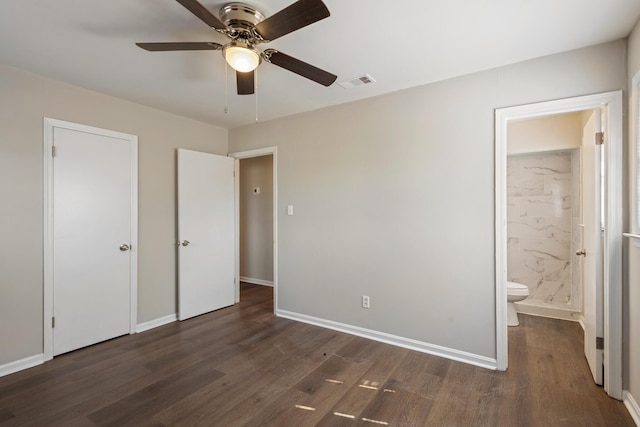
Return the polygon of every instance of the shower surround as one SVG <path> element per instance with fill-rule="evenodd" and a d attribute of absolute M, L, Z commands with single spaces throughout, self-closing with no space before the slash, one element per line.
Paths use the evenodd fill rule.
<path fill-rule="evenodd" d="M 530 296 L 525 300 L 516 304 L 519 312 L 573 320 L 578 320 L 582 308 L 581 259 L 574 254 L 581 245 L 580 212 L 580 150 L 570 150 L 508 156 L 507 162 L 507 233 L 508 237 L 507 274 L 508 280 L 528 285 Z"/>

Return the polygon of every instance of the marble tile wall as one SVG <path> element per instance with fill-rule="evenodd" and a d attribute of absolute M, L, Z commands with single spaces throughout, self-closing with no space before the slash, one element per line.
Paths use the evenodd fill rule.
<path fill-rule="evenodd" d="M 577 212 L 579 215 L 579 157 L 577 149 L 564 151 L 509 156 L 507 162 L 507 229 L 508 239 L 507 272 L 508 280 L 525 284 L 529 287 L 530 296 L 526 302 L 567 309 L 579 309 L 581 301 L 580 277 L 575 274 L 575 247 L 580 243 L 574 241 L 575 229 Z"/>

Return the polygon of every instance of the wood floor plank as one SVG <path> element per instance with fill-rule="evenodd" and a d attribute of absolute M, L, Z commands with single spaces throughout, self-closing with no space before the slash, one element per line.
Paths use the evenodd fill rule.
<path fill-rule="evenodd" d="M 97 425 L 104 426 L 111 426 L 132 425 L 153 417 L 159 408 L 167 406 L 179 401 L 198 391 L 207 385 L 222 378 L 225 374 L 212 367 L 208 361 L 204 361 L 176 373 L 145 388 L 123 398 L 114 403 L 88 415 L 88 419 Z"/>
<path fill-rule="evenodd" d="M 247 390 L 247 384 L 251 383 L 253 388 L 261 388 L 266 386 L 275 379 L 271 376 L 262 374 L 258 371 L 253 370 L 226 376 L 219 381 L 208 384 L 200 390 L 160 411 L 157 415 L 153 415 L 153 420 L 169 426 L 183 426 L 210 425 L 212 420 L 218 420 L 234 407 L 236 401 L 227 397 L 245 394 Z"/>
<path fill-rule="evenodd" d="M 521 326 L 509 329 L 509 371 L 493 371 L 273 316 L 273 288 L 243 284 L 240 304 L 181 322 L 172 323 L 143 333 L 121 337 L 57 357 L 43 365 L 0 378 L 0 426 L 120 426 L 153 427 L 194 426 L 371 426 L 560 426 L 635 426 L 623 403 L 610 399 L 592 380 L 582 350 L 582 331 L 577 323 L 519 315 Z"/>

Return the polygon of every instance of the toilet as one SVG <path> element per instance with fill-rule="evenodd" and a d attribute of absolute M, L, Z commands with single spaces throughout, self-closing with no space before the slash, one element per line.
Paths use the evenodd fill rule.
<path fill-rule="evenodd" d="M 507 326 L 518 326 L 519 324 L 516 308 L 514 303 L 523 300 L 529 296 L 529 291 L 526 285 L 508 281 L 507 284 Z"/>

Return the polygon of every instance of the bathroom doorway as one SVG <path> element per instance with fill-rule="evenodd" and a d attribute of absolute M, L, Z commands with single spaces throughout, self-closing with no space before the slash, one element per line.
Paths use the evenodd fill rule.
<path fill-rule="evenodd" d="M 622 204 L 621 184 L 622 116 L 622 92 L 607 93 L 496 110 L 496 296 L 497 360 L 499 369 L 507 369 L 506 281 L 513 279 L 534 288 L 531 293 L 533 304 L 526 308 L 531 314 L 544 315 L 555 312 L 563 313 L 570 320 L 579 320 L 587 313 L 593 313 L 596 318 L 600 316 L 604 346 L 605 391 L 612 397 L 621 398 L 621 270 Z M 577 216 L 574 204 L 567 201 L 585 196 L 575 191 L 583 178 L 582 141 L 563 146 L 551 146 L 549 138 L 538 138 L 536 148 L 527 150 L 525 145 L 537 142 L 526 139 L 534 133 L 525 129 L 536 121 L 573 120 L 574 126 L 579 122 L 584 129 L 594 117 L 600 117 L 600 108 L 604 111 L 602 125 L 605 132 L 604 159 L 604 195 L 603 270 L 602 287 L 605 304 L 600 311 L 596 310 L 597 302 L 585 299 L 586 306 L 581 305 L 583 296 L 577 279 L 583 262 L 572 260 L 570 255 L 581 251 L 583 216 Z M 585 320 L 585 350 L 596 349 L 597 323 Z M 514 229 L 509 231 L 509 212 L 517 209 L 517 221 L 510 220 Z M 537 167 L 538 172 L 547 172 L 547 189 L 543 178 L 533 176 Z M 517 177 L 516 171 L 524 175 L 514 180 L 518 185 L 509 184 L 508 173 Z M 597 366 L 600 361 L 596 360 L 586 350 L 586 356 L 592 366 Z M 519 133 L 523 136 L 520 141 L 511 142 L 508 135 Z M 600 223 L 584 233 L 596 232 L 600 235 Z M 518 195 L 525 198 L 519 200 L 524 206 L 513 207 Z M 509 245 L 521 245 L 510 254 Z M 543 190 L 540 196 L 526 195 Z M 508 270 L 509 263 L 520 266 Z M 512 206 L 508 208 L 510 195 Z M 538 239 L 548 235 L 550 239 Z"/>
<path fill-rule="evenodd" d="M 582 194 L 582 141 L 596 132 L 587 120 L 596 112 L 590 110 L 514 121 L 508 124 L 507 157 L 507 280 L 526 285 L 530 295 L 523 301 L 515 303 L 518 313 L 575 321 L 582 321 L 582 290 L 581 257 L 574 255 L 583 248 Z M 594 189 L 584 189 L 590 193 Z"/>

